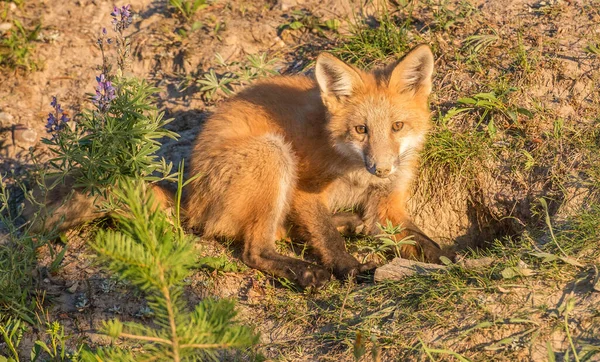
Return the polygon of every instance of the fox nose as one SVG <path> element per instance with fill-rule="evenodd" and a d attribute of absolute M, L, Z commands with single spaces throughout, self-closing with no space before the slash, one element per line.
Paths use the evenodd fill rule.
<path fill-rule="evenodd" d="M 382 166 L 374 165 L 367 165 L 367 170 L 372 174 L 378 177 L 379 177 L 383 178 L 388 176 L 391 172 L 391 167 Z"/>
<path fill-rule="evenodd" d="M 379 177 L 385 177 L 389 175 L 391 170 L 389 167 L 376 167 L 375 171 L 375 175 Z"/>

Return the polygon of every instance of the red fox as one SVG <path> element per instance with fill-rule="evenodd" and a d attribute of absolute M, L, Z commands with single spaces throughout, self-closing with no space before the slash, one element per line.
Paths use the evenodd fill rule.
<path fill-rule="evenodd" d="M 338 232 L 331 213 L 342 207 L 359 207 L 367 233 L 381 233 L 376 224 L 390 222 L 405 226 L 405 233 L 412 233 L 417 245 L 404 245 L 401 252 L 403 257 L 417 257 L 436 263 L 442 254 L 439 245 L 423 234 L 410 220 L 405 207 L 417 165 L 418 155 L 430 127 L 428 97 L 431 91 L 434 59 L 429 47 L 422 45 L 415 48 L 399 61 L 384 68 L 369 72 L 359 70 L 324 52 L 316 59 L 315 80 L 304 76 L 285 76 L 270 78 L 243 90 L 220 107 L 206 122 L 196 141 L 191 157 L 192 175 L 201 175 L 189 185 L 185 208 L 189 226 L 200 228 L 205 236 L 224 236 L 243 240 L 242 260 L 249 266 L 295 281 L 302 286 L 320 286 L 330 279 L 331 271 L 338 278 L 345 278 L 375 268 L 372 263 L 362 264 L 346 251 L 344 238 Z M 278 254 L 274 248 L 278 233 L 288 223 L 292 225 L 292 236 L 306 241 L 319 259 L 321 266 Z"/>
<path fill-rule="evenodd" d="M 418 156 L 430 127 L 428 97 L 431 91 L 434 59 L 430 48 L 421 44 L 399 61 L 371 72 L 362 71 L 324 52 L 316 59 L 315 79 L 304 76 L 282 76 L 270 78 L 245 89 L 219 107 L 206 122 L 196 141 L 191 157 L 191 175 L 200 175 L 187 186 L 184 204 L 187 225 L 209 236 L 229 237 L 243 241 L 242 260 L 249 266 L 296 282 L 303 287 L 320 287 L 330 279 L 331 274 L 343 279 L 374 268 L 374 263 L 362 264 L 347 252 L 344 239 L 339 233 L 333 211 L 347 207 L 357 207 L 366 234 L 379 234 L 377 223 L 391 222 L 404 227 L 403 235 L 412 234 L 417 245 L 402 245 L 401 255 L 437 263 L 442 253 L 439 245 L 425 235 L 411 221 L 405 207 L 417 165 Z M 320 265 L 276 253 L 275 242 L 287 225 L 291 225 L 291 236 L 305 241 L 315 254 Z M 92 216 L 92 202 L 77 194 L 74 200 L 55 213 L 54 220 L 62 213 L 70 226 Z M 163 202 L 167 198 L 164 192 L 155 188 Z"/>

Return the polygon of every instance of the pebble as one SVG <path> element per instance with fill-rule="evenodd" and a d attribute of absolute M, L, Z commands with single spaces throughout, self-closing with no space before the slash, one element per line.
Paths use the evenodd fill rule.
<path fill-rule="evenodd" d="M 14 129 L 13 134 L 15 142 L 22 144 L 27 144 L 31 145 L 37 143 L 38 139 L 38 135 L 35 130 L 26 126 L 22 124 L 17 124 Z"/>
<path fill-rule="evenodd" d="M 80 282 L 76 281 L 66 290 L 70 293 L 73 294 L 76 292 Z"/>
<path fill-rule="evenodd" d="M 1 34 L 5 33 L 12 28 L 13 24 L 8 22 L 4 22 L 6 23 L 0 23 L 0 34 Z"/>
<path fill-rule="evenodd" d="M 279 4 L 282 11 L 287 11 L 298 4 L 296 0 L 280 0 Z"/>
<path fill-rule="evenodd" d="M 14 118 L 11 114 L 4 112 L 0 112 L 0 126 L 7 126 L 11 124 Z"/>

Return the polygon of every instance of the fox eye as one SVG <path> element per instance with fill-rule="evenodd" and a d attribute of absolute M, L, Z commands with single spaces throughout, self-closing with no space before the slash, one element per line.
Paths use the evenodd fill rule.
<path fill-rule="evenodd" d="M 395 122 L 392 127 L 393 131 L 396 132 L 400 131 L 403 128 L 404 124 L 403 122 Z"/>
<path fill-rule="evenodd" d="M 367 131 L 367 127 L 363 125 L 358 125 L 360 126 L 356 126 L 355 129 L 358 134 L 365 134 Z"/>

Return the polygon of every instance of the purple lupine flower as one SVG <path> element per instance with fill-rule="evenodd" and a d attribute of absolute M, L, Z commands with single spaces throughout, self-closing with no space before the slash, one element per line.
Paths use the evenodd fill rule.
<path fill-rule="evenodd" d="M 92 102 L 101 112 L 105 112 L 110 108 L 110 104 L 112 100 L 116 98 L 115 89 L 110 81 L 106 79 L 104 74 L 100 74 L 100 75 L 96 77 L 98 84 L 96 88 L 96 94 L 92 98 Z"/>
<path fill-rule="evenodd" d="M 48 114 L 47 123 L 45 127 L 48 133 L 54 133 L 53 137 L 55 137 L 57 132 L 61 130 L 65 127 L 67 122 L 71 120 L 70 119 L 67 113 L 62 109 L 55 96 L 53 96 L 50 105 L 54 108 L 54 112 Z"/>
<path fill-rule="evenodd" d="M 100 35 L 97 40 L 97 44 L 98 44 L 101 50 L 102 50 L 105 43 L 109 45 L 112 43 L 112 39 L 108 37 L 107 36 L 108 33 L 106 28 L 102 28 Z"/>
<path fill-rule="evenodd" d="M 49 113 L 48 115 L 47 122 L 46 126 L 45 126 L 48 133 L 52 133 L 55 131 L 58 124 L 56 118 L 53 113 Z"/>
<path fill-rule="evenodd" d="M 131 7 L 130 4 L 120 7 L 115 6 L 111 15 L 113 18 L 112 23 L 116 31 L 121 31 L 125 29 L 132 23 L 130 7 Z"/>

